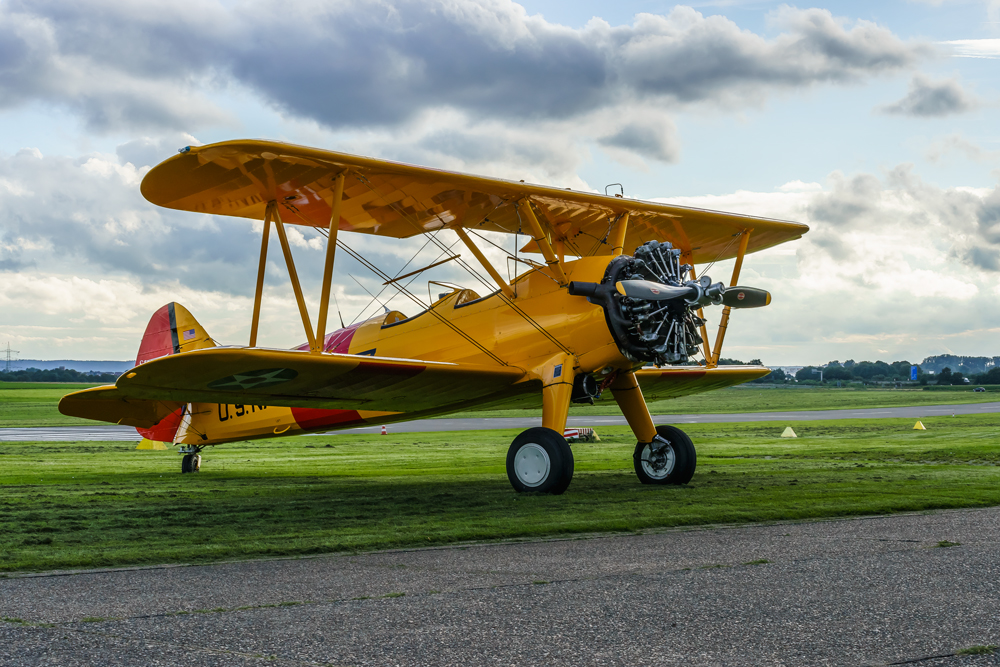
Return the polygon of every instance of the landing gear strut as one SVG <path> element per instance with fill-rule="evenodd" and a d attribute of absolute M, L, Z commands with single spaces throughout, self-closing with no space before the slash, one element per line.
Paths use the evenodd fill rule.
<path fill-rule="evenodd" d="M 556 495 L 561 494 L 567 489 L 572 479 L 574 468 L 574 460 L 572 452 L 564 437 L 559 433 L 546 427 L 534 427 L 522 432 L 513 442 L 508 452 L 506 463 L 508 478 L 516 491 L 547 493 Z"/>
<path fill-rule="evenodd" d="M 200 471 L 201 459 L 200 452 L 202 448 L 195 446 L 186 446 L 179 448 L 178 452 L 183 454 L 181 470 L 182 473 L 191 473 Z"/>
<path fill-rule="evenodd" d="M 690 438 L 680 429 L 667 425 L 656 426 L 656 435 L 650 443 L 638 442 L 633 455 L 635 472 L 642 484 L 667 484 L 678 485 L 688 483 L 694 474 L 696 466 L 696 451 Z"/>

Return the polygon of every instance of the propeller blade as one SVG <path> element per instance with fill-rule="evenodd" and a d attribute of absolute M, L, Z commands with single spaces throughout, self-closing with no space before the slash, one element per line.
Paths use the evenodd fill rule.
<path fill-rule="evenodd" d="M 756 308 L 765 306 L 769 304 L 771 300 L 771 296 L 769 292 L 757 288 L 734 286 L 726 288 L 722 301 L 723 304 L 732 308 Z"/>
<path fill-rule="evenodd" d="M 670 286 L 650 281 L 640 280 L 624 280 L 616 283 L 616 287 L 619 293 L 632 298 L 653 301 L 664 301 L 691 296 L 691 288 Z"/>

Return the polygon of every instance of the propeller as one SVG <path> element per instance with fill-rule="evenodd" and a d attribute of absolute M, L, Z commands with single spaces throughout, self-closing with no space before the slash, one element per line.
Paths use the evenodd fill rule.
<path fill-rule="evenodd" d="M 687 303 L 700 305 L 721 304 L 734 308 L 756 308 L 769 305 L 771 298 L 770 292 L 756 288 L 737 286 L 727 288 L 718 283 L 714 285 L 704 278 L 697 282 L 692 281 L 680 286 L 666 285 L 652 281 L 635 279 L 618 281 L 615 285 L 618 293 L 631 298 L 649 301 L 666 301 L 683 298 Z"/>
<path fill-rule="evenodd" d="M 756 308 L 765 306 L 770 304 L 771 300 L 771 296 L 769 292 L 756 288 L 736 286 L 726 288 L 722 301 L 723 304 L 732 308 Z"/>
<path fill-rule="evenodd" d="M 616 288 L 619 293 L 630 298 L 652 301 L 663 301 L 692 296 L 692 288 L 672 286 L 645 280 L 624 280 L 616 282 Z"/>
<path fill-rule="evenodd" d="M 674 286 L 646 280 L 634 279 L 618 281 L 615 286 L 618 292 L 633 299 L 638 299 L 650 301 L 666 301 L 678 299 L 683 299 L 688 304 L 694 306 L 701 306 L 721 303 L 726 287 L 720 283 L 712 284 L 710 278 L 704 276 L 696 281 L 688 281 L 678 286 Z"/>

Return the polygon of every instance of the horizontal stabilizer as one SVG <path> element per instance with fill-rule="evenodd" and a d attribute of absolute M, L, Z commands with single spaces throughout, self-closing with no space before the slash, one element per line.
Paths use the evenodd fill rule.
<path fill-rule="evenodd" d="M 86 389 L 68 394 L 61 399 L 58 406 L 59 412 L 65 415 L 142 428 L 149 428 L 158 423 L 165 417 L 181 407 L 180 403 L 144 399 L 133 397 L 126 397 L 114 384 Z"/>

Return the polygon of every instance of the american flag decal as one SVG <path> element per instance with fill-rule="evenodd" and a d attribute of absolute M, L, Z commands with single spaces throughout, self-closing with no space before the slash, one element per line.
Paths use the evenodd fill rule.
<path fill-rule="evenodd" d="M 191 340 L 195 338 L 195 329 L 191 329 L 183 331 L 183 341 L 187 341 Z"/>

